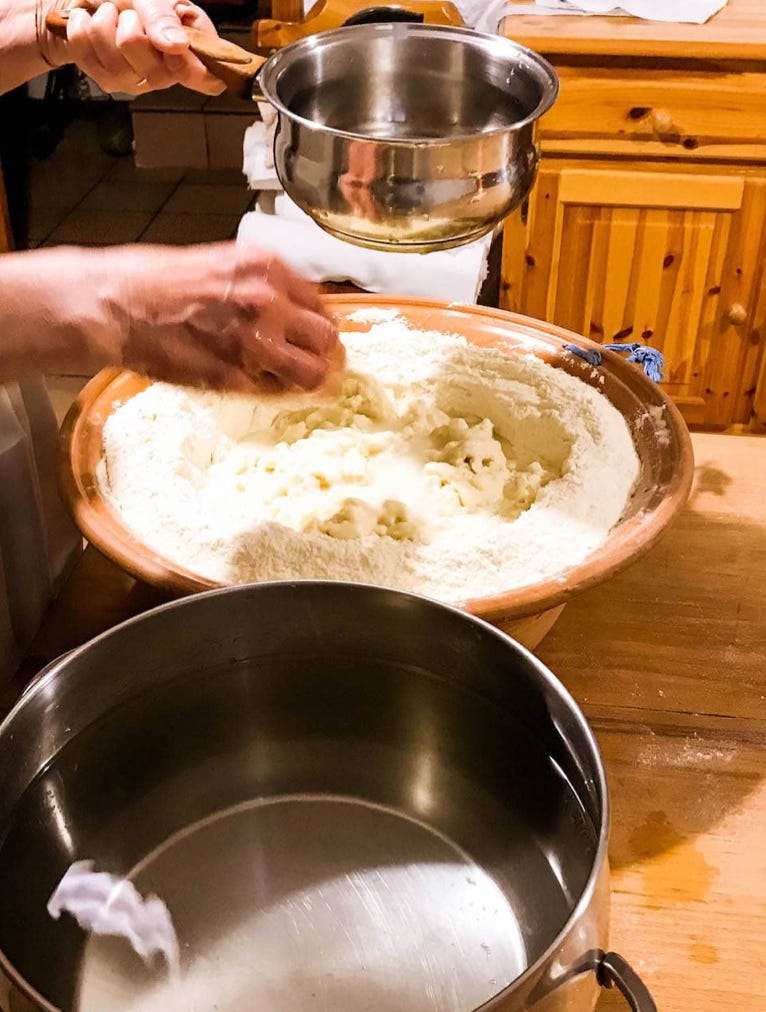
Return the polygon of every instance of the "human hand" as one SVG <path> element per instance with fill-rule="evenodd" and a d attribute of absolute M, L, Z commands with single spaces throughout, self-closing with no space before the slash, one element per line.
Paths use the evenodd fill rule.
<path fill-rule="evenodd" d="M 178 84 L 209 95 L 221 94 L 225 87 L 190 51 L 184 28 L 189 27 L 214 35 L 216 31 L 208 16 L 189 0 L 83 0 L 82 5 L 70 8 L 67 23 L 67 38 L 55 54 L 56 62 L 73 62 L 90 77 L 107 93 L 122 92 L 136 95 Z M 57 7 L 56 0 L 43 0 L 49 12 Z M 53 43 L 48 39 L 48 50 Z"/>
<path fill-rule="evenodd" d="M 296 387 L 308 390 L 340 377 L 345 355 L 335 326 L 325 310 L 316 288 L 266 251 L 226 242 L 186 247 L 138 245 L 100 249 L 61 247 L 0 256 L 0 383 L 46 372 L 90 372 L 105 366 L 124 366 L 157 380 L 214 390 L 253 393 Z"/>
<path fill-rule="evenodd" d="M 173 383 L 214 389 L 251 392 L 293 387 L 314 389 L 345 362 L 336 327 L 325 310 L 316 288 L 267 251 L 227 242 L 185 248 L 152 246 L 119 248 L 101 254 L 114 262 L 107 267 L 119 279 L 114 306 L 119 326 L 111 328 L 104 355 L 136 371 Z"/>

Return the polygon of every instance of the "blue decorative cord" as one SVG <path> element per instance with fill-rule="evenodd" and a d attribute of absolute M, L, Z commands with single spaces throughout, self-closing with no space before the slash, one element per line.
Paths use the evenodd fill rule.
<path fill-rule="evenodd" d="M 627 361 L 640 365 L 648 378 L 655 382 L 660 382 L 663 376 L 664 359 L 661 351 L 639 343 L 631 343 L 629 344 L 604 344 L 603 347 L 609 350 L 620 353 L 629 352 Z M 573 344 L 566 344 L 564 349 L 583 359 L 591 365 L 595 367 L 602 365 L 602 356 L 600 351 L 595 349 L 585 349 Z"/>

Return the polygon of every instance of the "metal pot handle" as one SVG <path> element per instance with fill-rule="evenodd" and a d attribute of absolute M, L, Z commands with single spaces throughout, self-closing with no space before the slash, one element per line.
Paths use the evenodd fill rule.
<path fill-rule="evenodd" d="M 343 22 L 343 26 L 350 26 L 363 24 L 380 23 L 405 22 L 422 24 L 425 20 L 425 15 L 421 13 L 408 12 L 406 8 L 396 7 L 374 6 L 357 12 Z"/>
<path fill-rule="evenodd" d="M 618 953 L 610 952 L 604 955 L 597 966 L 597 978 L 600 985 L 605 988 L 617 987 L 628 1003 L 632 1012 L 657 1012 L 657 1007 L 646 986 L 629 964 Z"/>

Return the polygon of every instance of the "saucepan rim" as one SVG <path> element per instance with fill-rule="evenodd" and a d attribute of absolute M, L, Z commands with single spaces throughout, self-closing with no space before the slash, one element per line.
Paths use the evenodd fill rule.
<path fill-rule="evenodd" d="M 254 90 L 290 121 L 299 124 L 303 128 L 342 139 L 367 142 L 388 147 L 405 148 L 424 145 L 433 148 L 515 133 L 535 122 L 550 109 L 558 97 L 559 83 L 555 69 L 543 56 L 504 36 L 479 33 L 469 29 L 442 25 L 403 23 L 374 23 L 342 27 L 306 36 L 288 45 L 271 55 L 257 74 Z M 279 98 L 279 79 L 289 66 L 302 56 L 322 49 L 335 40 L 342 41 L 346 37 L 350 46 L 362 31 L 368 36 L 388 35 L 404 32 L 425 38 L 450 36 L 476 48 L 486 47 L 523 57 L 522 64 L 533 65 L 540 74 L 541 97 L 534 109 L 520 120 L 502 127 L 451 135 L 445 138 L 423 137 L 393 138 L 371 136 L 367 134 L 335 128 L 298 115 Z"/>

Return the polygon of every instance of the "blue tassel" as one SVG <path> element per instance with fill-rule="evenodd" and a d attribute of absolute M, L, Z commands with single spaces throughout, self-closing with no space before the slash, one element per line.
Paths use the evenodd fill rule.
<path fill-rule="evenodd" d="M 583 359 L 591 365 L 595 367 L 602 365 L 602 354 L 597 350 L 585 349 L 572 344 L 567 344 L 563 347 L 568 351 Z"/>
<path fill-rule="evenodd" d="M 634 343 L 629 345 L 609 344 L 604 347 L 617 352 L 630 351 L 627 361 L 641 365 L 646 375 L 653 381 L 658 383 L 662 380 L 664 363 L 663 355 L 659 350 L 639 343 Z"/>
<path fill-rule="evenodd" d="M 631 343 L 629 344 L 604 344 L 606 349 L 619 353 L 629 352 L 627 361 L 640 365 L 649 379 L 658 383 L 662 380 L 663 375 L 664 359 L 662 353 L 658 350 L 639 343 Z M 603 363 L 601 353 L 597 350 L 584 349 L 573 344 L 566 344 L 564 349 L 583 359 L 593 366 L 599 366 Z"/>

